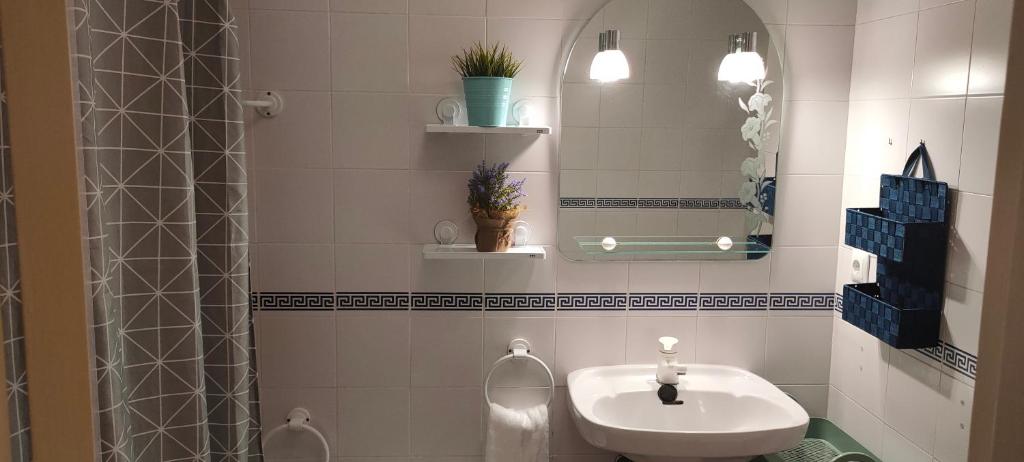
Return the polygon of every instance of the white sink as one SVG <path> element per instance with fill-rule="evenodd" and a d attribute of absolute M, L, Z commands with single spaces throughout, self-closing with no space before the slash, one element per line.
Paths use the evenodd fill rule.
<path fill-rule="evenodd" d="M 580 433 L 591 445 L 624 455 L 637 462 L 718 462 L 747 461 L 753 457 L 795 447 L 803 439 L 810 418 L 800 405 L 772 384 L 751 372 L 728 366 L 694 364 L 686 366 L 686 374 L 679 377 L 678 398 L 683 404 L 665 405 L 656 395 L 661 385 L 655 381 L 655 365 L 628 365 L 585 368 L 570 373 L 567 380 L 571 414 Z"/>

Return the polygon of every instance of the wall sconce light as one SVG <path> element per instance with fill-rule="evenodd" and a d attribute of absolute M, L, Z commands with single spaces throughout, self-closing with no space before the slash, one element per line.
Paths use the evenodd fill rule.
<path fill-rule="evenodd" d="M 629 65 L 624 54 L 619 48 L 620 36 L 620 32 L 614 29 L 599 33 L 599 49 L 592 62 L 590 69 L 590 78 L 604 83 L 613 82 L 624 79 L 628 79 L 630 75 Z"/>
<path fill-rule="evenodd" d="M 765 78 L 766 73 L 764 61 L 756 51 L 757 32 L 746 32 L 745 33 L 733 34 L 729 35 L 729 52 L 722 60 L 718 74 L 718 80 L 733 83 L 752 83 L 757 80 L 761 80 Z"/>

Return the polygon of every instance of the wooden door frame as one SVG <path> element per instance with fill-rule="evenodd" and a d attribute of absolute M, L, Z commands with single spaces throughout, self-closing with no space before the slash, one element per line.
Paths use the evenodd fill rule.
<path fill-rule="evenodd" d="M 1024 3 L 1018 0 L 1014 6 L 994 193 L 979 346 L 979 358 L 970 437 L 969 461 L 979 462 L 1019 460 L 1024 451 L 1024 382 L 1024 138 L 1019 134 L 1024 122 Z"/>
<path fill-rule="evenodd" d="M 98 460 L 96 448 L 91 303 L 89 292 L 80 168 L 77 146 L 79 124 L 75 104 L 67 4 L 62 0 L 0 0 L 0 13 L 6 77 L 13 182 L 17 197 L 16 220 L 19 242 L 27 380 L 31 402 L 29 406 L 33 462 L 57 462 Z"/>

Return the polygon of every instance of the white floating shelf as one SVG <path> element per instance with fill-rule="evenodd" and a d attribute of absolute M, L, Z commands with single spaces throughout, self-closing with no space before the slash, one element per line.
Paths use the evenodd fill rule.
<path fill-rule="evenodd" d="M 474 244 L 458 244 L 450 245 L 428 244 L 423 247 L 422 253 L 425 259 L 545 259 L 547 254 L 542 246 L 530 245 L 519 247 L 511 247 L 505 252 L 478 252 Z"/>
<path fill-rule="evenodd" d="M 486 134 L 507 134 L 530 135 L 545 135 L 551 133 L 551 128 L 546 126 L 516 126 L 494 127 L 487 127 L 460 125 L 428 124 L 424 130 L 428 133 L 463 133 Z"/>

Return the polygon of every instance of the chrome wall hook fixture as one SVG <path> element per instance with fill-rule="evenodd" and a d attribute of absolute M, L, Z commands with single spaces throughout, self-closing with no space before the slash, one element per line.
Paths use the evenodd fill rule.
<path fill-rule="evenodd" d="M 284 109 L 284 100 L 280 94 L 274 91 L 266 91 L 261 93 L 257 99 L 251 100 L 243 100 L 241 105 L 255 109 L 257 113 L 266 118 L 271 118 L 281 113 Z"/>

